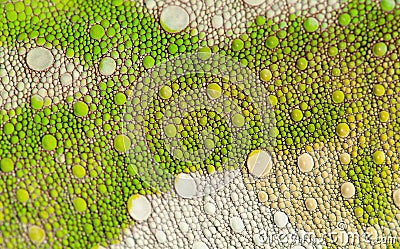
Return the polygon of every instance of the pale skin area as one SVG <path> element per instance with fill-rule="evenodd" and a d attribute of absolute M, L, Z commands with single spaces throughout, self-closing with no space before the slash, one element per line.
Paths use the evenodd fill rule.
<path fill-rule="evenodd" d="M 331 232 L 342 220 L 346 223 L 349 231 L 355 230 L 353 214 L 344 205 L 340 190 L 339 180 L 336 171 L 338 160 L 332 159 L 333 155 L 332 151 L 322 144 L 314 144 L 314 148 L 309 148 L 305 151 L 314 158 L 314 167 L 312 171 L 307 173 L 299 172 L 297 160 L 292 155 L 281 152 L 274 156 L 274 166 L 271 172 L 271 176 L 264 179 L 255 181 L 251 177 L 246 179 L 248 188 L 257 190 L 262 193 L 259 195 L 266 206 L 285 212 L 289 217 L 290 222 L 297 225 L 297 229 L 312 233 L 320 237 L 325 233 Z M 285 164 L 286 172 L 280 167 L 276 165 L 280 163 L 276 159 L 276 157 L 282 157 L 286 156 Z M 294 172 L 293 176 L 284 176 L 288 172 Z M 264 198 L 264 192 L 268 194 L 268 198 Z"/>
<path fill-rule="evenodd" d="M 333 232 L 334 234 L 342 231 L 336 227 L 345 226 L 346 233 L 342 233 L 344 240 L 338 240 L 337 248 L 348 248 L 351 243 L 358 245 L 354 248 L 376 248 L 367 243 L 360 243 L 352 241 L 352 234 L 361 235 L 367 233 L 372 235 L 376 234 L 381 237 L 388 236 L 392 236 L 391 233 L 399 230 L 398 226 L 399 215 L 390 223 L 388 227 L 383 228 L 378 225 L 370 226 L 363 226 L 361 229 L 356 226 L 357 222 L 352 209 L 344 205 L 344 200 L 352 200 L 352 198 L 343 198 L 341 190 L 341 185 L 346 182 L 338 177 L 336 170 L 343 160 L 343 153 L 346 160 L 341 164 L 347 164 L 350 155 L 345 153 L 346 150 L 358 143 L 353 139 L 349 139 L 344 143 L 332 142 L 316 144 L 304 150 L 313 157 L 315 163 L 314 168 L 310 173 L 305 174 L 296 169 L 298 165 L 297 161 L 288 153 L 280 152 L 273 156 L 274 164 L 270 177 L 256 180 L 248 175 L 245 178 L 246 185 L 249 190 L 257 190 L 259 201 L 263 203 L 268 207 L 285 212 L 289 217 L 289 221 L 297 226 L 297 231 L 302 230 L 314 234 L 318 237 L 322 237 L 323 234 Z M 280 170 L 276 165 L 281 161 L 285 162 L 286 171 Z M 315 199 L 317 203 L 316 209 L 310 208 L 313 202 L 311 198 Z M 285 177 L 284 174 L 290 172 L 296 172 L 293 176 Z M 286 157 L 286 160 L 276 160 L 277 156 L 279 158 Z M 324 196 L 317 196 L 320 192 Z M 395 196 L 400 195 L 395 191 Z"/>
<path fill-rule="evenodd" d="M 340 1 L 315 0 L 312 4 L 307 4 L 306 1 L 280 1 L 276 0 L 272 1 L 250 0 L 225 0 L 221 1 L 209 0 L 199 0 L 194 2 L 186 0 L 181 1 L 173 0 L 142 0 L 143 5 L 152 13 L 156 15 L 160 15 L 162 11 L 166 6 L 179 5 L 187 11 L 189 16 L 189 23 L 188 27 L 193 28 L 194 32 L 199 33 L 204 33 L 207 40 L 210 46 L 218 43 L 227 37 L 236 38 L 245 32 L 247 20 L 252 20 L 258 16 L 262 15 L 273 19 L 278 22 L 286 18 L 289 14 L 298 12 L 306 14 L 310 14 L 310 9 L 315 8 L 320 13 L 320 17 L 324 23 L 330 23 L 334 20 L 330 13 L 340 8 Z"/>
<path fill-rule="evenodd" d="M 79 60 L 66 57 L 63 51 L 59 51 L 54 48 L 46 48 L 33 43 L 28 46 L 24 47 L 17 43 L 14 47 L 0 47 L 0 55 L 4 60 L 0 67 L 10 67 L 13 63 L 9 58 L 14 57 L 16 61 L 22 61 L 27 64 L 19 63 L 12 67 L 15 73 L 11 74 L 5 70 L 0 70 L 0 92 L 3 94 L 0 97 L 0 109 L 10 110 L 26 103 L 30 103 L 32 96 L 39 96 L 45 107 L 51 106 L 52 104 L 65 103 L 66 97 L 78 93 L 82 90 L 87 92 L 86 84 L 81 81 L 89 75 L 93 75 L 94 68 L 83 70 L 83 66 L 79 62 Z M 4 91 L 11 88 L 13 91 Z"/>

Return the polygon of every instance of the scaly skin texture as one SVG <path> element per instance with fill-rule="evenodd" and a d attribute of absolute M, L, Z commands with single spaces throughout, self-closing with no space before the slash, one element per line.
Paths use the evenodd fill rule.
<path fill-rule="evenodd" d="M 400 10 L 383 4 L 360 1 L 349 2 L 332 16 L 337 19 L 324 30 L 308 16 L 289 15 L 283 23 L 276 23 L 261 16 L 251 21 L 246 33 L 208 48 L 204 36 L 189 28 L 172 35 L 160 26 L 159 17 L 150 15 L 142 4 L 131 1 L 34 1 L 14 2 L 0 1 L 0 44 L 3 48 L 19 51 L 22 59 L 31 47 L 40 46 L 58 51 L 67 58 L 76 59 L 89 74 L 78 80 L 85 78 L 86 90 L 62 93 L 58 104 L 50 98 L 32 99 L 28 92 L 27 101 L 14 108 L 3 108 L 0 115 L 0 194 L 0 244 L 2 248 L 38 248 L 28 232 L 34 224 L 45 231 L 45 239 L 37 243 L 39 248 L 87 248 L 114 243 L 122 229 L 134 223 L 126 209 L 128 198 L 134 194 L 146 195 L 155 192 L 135 174 L 134 161 L 124 153 L 124 146 L 132 143 L 117 135 L 122 135 L 124 103 L 136 86 L 136 80 L 144 72 L 166 59 L 184 53 L 207 51 L 232 57 L 258 75 L 269 92 L 269 100 L 275 106 L 276 134 L 275 154 L 291 155 L 286 164 L 295 164 L 298 156 L 306 150 L 306 146 L 324 142 L 337 148 L 334 178 L 337 186 L 344 182 L 352 182 L 357 194 L 349 200 L 338 196 L 336 201 L 354 215 L 355 225 L 359 229 L 376 224 L 386 228 L 397 223 L 398 208 L 391 197 L 398 184 L 399 119 L 399 93 L 398 30 Z M 220 148 L 203 165 L 179 164 L 166 153 L 160 140 L 160 121 L 155 118 L 158 112 L 162 112 L 167 102 L 160 98 L 153 102 L 154 109 L 149 111 L 147 116 L 149 153 L 163 162 L 170 173 L 192 172 L 212 165 L 217 169 L 229 144 L 229 132 L 221 136 Z M 99 63 L 103 57 L 111 57 L 117 65 L 111 76 L 100 74 Z M 239 100 L 244 112 L 248 111 L 249 131 L 257 133 L 256 113 L 251 114 L 251 105 Z M 183 91 L 197 88 L 196 82 L 216 81 L 201 75 L 188 75 L 191 79 Z M 197 139 L 193 130 L 180 133 L 194 149 Z M 348 152 L 352 158 L 349 164 L 338 163 L 338 154 Z M 213 129 L 229 131 L 217 116 L 212 122 Z M 252 136 L 252 149 L 262 147 L 264 142 Z M 28 68 L 24 59 L 14 62 Z M 188 118 L 187 124 L 196 124 L 197 119 Z M 36 84 L 40 79 L 32 77 L 27 80 Z M 388 248 L 398 248 L 398 244 L 388 244 Z M 13 59 L 4 56 L 10 66 Z M 233 98 L 239 98 L 231 91 L 227 92 Z M 286 173 L 302 175 L 300 171 Z M 4 71 L 11 72 L 11 66 Z"/>

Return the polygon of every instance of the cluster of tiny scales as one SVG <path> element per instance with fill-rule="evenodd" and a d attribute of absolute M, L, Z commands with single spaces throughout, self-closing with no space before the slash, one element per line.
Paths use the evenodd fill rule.
<path fill-rule="evenodd" d="M 400 13 L 395 0 L 323 1 L 267 1 L 263 0 L 215 1 L 165 1 L 149 0 L 142 2 L 117 0 L 107 1 L 60 0 L 42 1 L 34 0 L 14 1 L 0 0 L 0 242 L 1 248 L 100 248 L 121 243 L 121 233 L 132 227 L 145 224 L 148 217 L 158 216 L 150 201 L 164 196 L 142 179 L 134 167 L 142 158 L 130 158 L 127 152 L 137 146 L 123 131 L 125 104 L 135 90 L 139 76 L 166 59 L 185 53 L 220 54 L 232 58 L 253 72 L 268 91 L 268 101 L 274 108 L 276 126 L 270 135 L 277 139 L 268 150 L 258 134 L 257 112 L 249 99 L 236 89 L 225 91 L 232 99 L 237 98 L 243 113 L 232 123 L 246 126 L 252 136 L 251 151 L 243 160 L 239 193 L 252 193 L 258 207 L 271 209 L 273 229 L 282 229 L 290 225 L 299 230 L 322 235 L 345 224 L 339 233 L 367 231 L 374 236 L 397 236 L 400 231 L 398 224 L 400 201 L 397 154 L 399 150 L 399 90 L 398 29 Z M 167 82 L 154 98 L 154 109 L 145 117 L 149 154 L 167 162 L 165 170 L 176 176 L 198 172 L 213 174 L 221 168 L 231 140 L 224 121 L 217 114 L 202 110 L 186 118 L 188 126 L 171 132 L 184 137 L 187 148 L 195 148 L 197 127 L 209 124 L 219 136 L 220 155 L 215 154 L 207 158 L 207 163 L 196 165 L 174 161 L 160 140 L 160 118 L 169 98 L 203 85 L 209 88 L 211 97 L 220 96 L 227 79 L 196 74 L 174 82 Z M 238 236 L 247 229 L 240 218 L 232 217 L 228 227 Z M 351 242 L 347 239 L 323 240 L 327 248 L 345 247 Z M 177 178 L 175 189 L 178 195 L 172 199 L 178 205 L 186 186 L 181 186 Z M 208 239 L 184 246 L 196 248 L 213 248 Z M 204 208 L 204 215 L 212 215 L 215 211 L 211 204 Z M 168 234 L 158 233 L 156 237 L 160 243 L 167 241 Z M 383 248 L 399 248 L 399 242 L 387 242 Z M 300 244 L 292 248 L 305 248 Z"/>

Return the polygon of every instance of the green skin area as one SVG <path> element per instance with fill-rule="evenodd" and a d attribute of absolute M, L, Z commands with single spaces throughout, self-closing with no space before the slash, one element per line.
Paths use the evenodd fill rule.
<path fill-rule="evenodd" d="M 101 83 L 93 90 L 98 93 L 89 107 L 95 114 L 80 118 L 73 114 L 73 103 L 59 105 L 44 109 L 34 110 L 27 105 L 12 111 L 18 113 L 10 118 L 5 112 L 1 117 L 3 125 L 11 120 L 16 128 L 12 129 L 7 126 L 6 133 L 12 132 L 6 136 L 1 128 L 2 146 L 1 157 L 16 157 L 14 173 L 0 175 L 0 186 L 2 190 L 2 200 L 5 226 L 1 225 L 1 232 L 4 239 L 0 246 L 5 248 L 7 243 L 11 243 L 17 248 L 38 248 L 34 245 L 25 243 L 20 223 L 35 224 L 42 227 L 47 224 L 56 224 L 53 232 L 46 232 L 46 237 L 55 241 L 47 244 L 41 244 L 39 248 L 90 248 L 98 244 L 106 245 L 118 237 L 122 229 L 132 222 L 126 214 L 126 202 L 132 194 L 151 194 L 150 188 L 142 182 L 132 169 L 125 166 L 127 158 L 113 150 L 111 141 L 121 131 L 124 106 L 114 105 L 114 97 L 120 87 L 113 81 L 113 88 L 108 81 Z M 172 34 L 163 33 L 156 20 L 148 15 L 144 9 L 138 10 L 138 4 L 129 2 L 124 8 L 116 11 L 121 16 L 113 18 L 116 24 L 109 26 L 100 42 L 90 38 L 87 34 L 93 20 L 101 20 L 107 17 L 106 11 L 86 12 L 93 7 L 88 7 L 88 1 L 70 2 L 76 9 L 73 13 L 81 13 L 73 18 L 77 25 L 64 21 L 66 16 L 52 8 L 50 13 L 46 7 L 36 11 L 47 13 L 42 19 L 49 21 L 49 26 L 59 25 L 59 30 L 47 31 L 44 22 L 31 21 L 17 24 L 17 31 L 11 32 L 14 24 L 0 17 L 0 39 L 2 43 L 11 45 L 15 42 L 29 41 L 23 33 L 30 34 L 39 45 L 53 45 L 56 49 L 65 50 L 68 56 L 72 49 L 73 55 L 82 58 L 85 68 L 98 62 L 101 56 L 112 51 L 118 51 L 117 40 L 122 39 L 128 40 L 124 48 L 125 54 L 136 54 L 130 58 L 132 65 L 126 73 L 137 76 L 140 67 L 138 54 L 148 53 L 158 60 L 168 55 L 163 52 L 170 43 L 177 43 L 180 52 L 198 49 L 198 44 L 182 44 L 188 34 Z M 41 193 L 36 201 L 42 204 L 38 207 L 29 201 L 24 204 L 13 201 L 12 190 L 21 188 L 16 182 L 17 178 L 33 188 L 40 189 Z M 64 141 L 63 146 L 55 148 L 54 155 L 41 149 L 41 137 L 49 133 Z M 72 171 L 66 169 L 65 165 L 73 165 L 79 162 L 84 163 L 86 171 L 86 183 L 72 175 Z M 77 196 L 85 199 L 88 207 L 84 213 L 76 212 L 72 204 Z M 46 219 L 41 216 L 49 205 L 62 215 L 51 215 Z M 70 35 L 77 26 L 83 34 L 77 40 Z M 118 8 L 105 1 L 98 7 L 109 10 Z M 57 162 L 56 158 L 61 154 L 65 154 L 67 164 Z M 130 34 L 121 35 L 121 32 L 111 32 L 112 28 L 129 30 Z M 88 53 L 78 46 L 83 43 L 87 44 Z M 146 28 L 148 32 L 144 34 L 137 34 L 138 30 Z M 87 137 L 87 131 L 94 131 L 94 138 Z M 169 43 L 157 48 L 162 39 Z M 84 230 L 84 226 L 93 226 L 93 231 Z M 4 5 L 0 4 L 0 13 L 4 12 Z M 111 130 L 104 130 L 105 125 L 111 126 Z M 144 46 L 147 40 L 154 45 Z M 20 135 L 17 144 L 11 143 Z M 131 16 L 132 12 L 141 19 Z M 195 42 L 197 37 L 189 37 Z M 65 186 L 69 191 L 64 193 Z M 117 196 L 113 193 L 124 193 Z M 52 22 L 54 16 L 57 23 Z M 20 133 L 21 127 L 25 135 Z M 62 37 L 54 38 L 58 34 Z M 64 117 L 59 120 L 58 115 Z M 52 114 L 56 120 L 51 119 Z"/>
<path fill-rule="evenodd" d="M 208 165 L 214 165 L 216 169 L 222 169 L 222 165 L 229 160 L 226 148 L 232 147 L 233 139 L 231 135 L 229 126 L 221 115 L 215 112 L 210 117 L 210 110 L 200 109 L 185 116 L 181 124 L 176 126 L 181 126 L 183 130 L 177 133 L 176 138 L 182 141 L 189 151 L 195 151 L 202 148 L 200 147 L 201 140 L 198 135 L 203 131 L 210 131 L 216 138 L 215 148 L 212 153 L 209 153 L 207 158 L 203 161 L 195 164 L 189 163 L 183 163 L 177 158 L 171 155 L 169 151 L 165 149 L 166 147 L 163 137 L 163 114 L 166 108 L 156 109 L 162 101 L 166 107 L 175 100 L 173 96 L 167 100 L 157 95 L 146 113 L 146 121 L 152 124 L 151 127 L 146 127 L 145 131 L 147 140 L 151 151 L 155 155 L 155 160 L 160 163 L 162 168 L 168 168 L 170 173 L 177 174 L 183 172 L 188 173 L 195 170 L 202 169 L 206 169 Z M 197 88 L 206 87 L 209 82 L 221 82 L 223 85 L 223 79 L 211 77 L 199 77 L 195 74 L 191 74 L 180 77 L 174 81 L 170 82 L 167 86 L 173 89 L 176 84 L 180 82 L 187 82 L 191 81 Z M 237 152 L 246 155 L 253 149 L 267 146 L 266 139 L 262 142 L 258 141 L 256 132 L 250 133 L 250 143 L 247 151 Z M 246 99 L 240 99 L 237 104 L 244 110 L 248 110 L 250 113 L 246 116 L 247 122 L 251 120 L 256 120 L 255 113 L 251 113 L 248 108 L 252 106 L 251 102 L 246 108 Z M 243 163 L 242 158 L 231 158 L 230 165 L 238 165 Z M 261 129 L 261 123 L 257 121 L 253 127 L 248 127 L 249 131 L 255 128 Z M 231 95 L 233 89 L 229 88 L 221 95 Z M 198 113 L 204 111 L 199 117 Z M 190 128 L 195 126 L 195 130 Z"/>
<path fill-rule="evenodd" d="M 153 191 L 145 184 L 130 166 L 128 157 L 112 149 L 113 138 L 120 133 L 123 106 L 114 105 L 114 96 L 121 88 L 114 80 L 105 82 L 99 82 L 93 90 L 99 93 L 93 100 L 88 117 L 78 119 L 73 112 L 73 103 L 66 103 L 35 110 L 28 105 L 1 114 L 2 127 L 7 123 L 13 123 L 15 128 L 6 132 L 0 129 L 1 157 L 13 158 L 14 173 L 0 174 L 0 183 L 4 220 L 0 230 L 3 240 L 0 245 L 7 248 L 7 242 L 17 248 L 37 248 L 23 241 L 21 223 L 34 224 L 44 227 L 52 225 L 54 229 L 46 232 L 46 237 L 54 242 L 41 244 L 39 248 L 87 248 L 99 244 L 106 245 L 119 236 L 122 229 L 132 222 L 126 214 L 126 202 L 133 193 L 149 194 Z M 388 27 L 398 27 L 400 13 L 398 9 L 383 14 L 378 4 L 369 6 L 352 1 L 342 11 L 351 14 L 351 23 L 343 27 L 334 25 L 323 31 L 318 29 L 310 35 L 302 29 L 303 18 L 292 16 L 284 29 L 286 34 L 279 37 L 279 45 L 272 50 L 265 47 L 266 38 L 277 33 L 279 26 L 259 16 L 232 49 L 232 40 L 221 46 L 215 46 L 210 50 L 237 58 L 257 74 L 266 67 L 279 69 L 272 70 L 273 80 L 267 83 L 267 88 L 278 100 L 275 110 L 278 132 L 275 150 L 295 154 L 306 145 L 334 139 L 337 123 L 346 122 L 352 108 L 354 115 L 367 112 L 360 106 L 378 106 L 391 109 L 384 97 L 373 97 L 371 83 L 380 73 L 379 64 L 394 53 L 389 45 L 386 54 L 378 59 L 371 54 L 372 46 L 383 39 L 387 44 L 398 44 L 393 36 L 383 36 L 392 32 Z M 81 58 L 86 68 L 97 65 L 100 58 L 113 51 L 118 65 L 132 63 L 123 74 L 135 76 L 127 78 L 128 88 L 134 86 L 135 79 L 149 64 L 143 65 L 139 58 L 150 54 L 156 64 L 171 54 L 194 52 L 200 47 L 206 47 L 206 42 L 188 33 L 170 34 L 165 32 L 155 18 L 146 13 L 146 9 L 130 1 L 124 2 L 122 7 L 118 1 L 101 1 L 92 6 L 86 1 L 60 1 L 53 8 L 43 1 L 27 9 L 25 18 L 7 9 L 6 5 L 0 5 L 0 14 L 7 18 L 0 18 L 0 45 L 12 46 L 16 42 L 27 42 L 33 39 L 39 45 L 51 46 L 64 51 L 67 55 Z M 342 181 L 349 180 L 355 184 L 357 196 L 354 201 L 345 202 L 350 210 L 360 207 L 369 215 L 357 219 L 362 224 L 387 224 L 385 220 L 397 212 L 390 195 L 395 176 L 389 165 L 375 165 L 370 157 L 383 144 L 371 129 L 394 134 L 398 127 L 397 118 L 391 118 L 383 129 L 378 127 L 379 122 L 364 121 L 375 117 L 368 116 L 360 120 L 361 125 L 357 133 L 364 134 L 370 146 L 360 147 L 357 157 L 349 165 L 338 168 Z M 365 94 L 356 94 L 336 105 L 331 99 L 332 92 L 340 88 L 341 77 L 354 73 L 362 79 L 360 89 L 368 89 Z M 41 138 L 46 134 L 51 134 L 64 143 L 51 152 L 41 149 Z M 38 196 L 35 202 L 28 200 L 25 204 L 15 201 L 14 191 L 21 188 L 27 189 L 32 200 L 34 192 Z M 86 169 L 85 183 L 66 168 L 65 164 L 75 165 L 80 162 Z M 87 34 L 94 23 L 100 23 L 105 29 L 105 35 L 98 40 L 92 38 Z M 80 213 L 74 209 L 72 203 L 78 197 L 84 198 L 87 204 L 87 211 Z M 293 70 L 299 57 L 308 57 L 308 67 L 303 71 Z M 341 67 L 342 76 L 330 76 L 325 63 Z M 303 117 L 299 122 L 293 121 L 288 113 L 295 108 L 302 109 Z M 348 56 L 347 52 L 357 56 L 357 67 L 345 62 Z M 332 46 L 339 48 L 339 52 L 320 60 Z M 360 67 L 373 68 L 377 73 L 356 72 Z M 108 22 L 103 21 L 112 11 L 119 13 Z M 172 172 L 181 172 L 177 165 L 167 168 Z M 60 163 L 57 158 L 64 153 L 66 163 Z M 362 45 L 356 38 L 367 38 L 368 43 Z M 314 73 L 323 81 L 317 83 L 311 77 Z M 368 8 L 372 9 L 366 17 L 361 14 Z M 303 110 L 300 106 L 304 101 L 309 105 Z M 398 244 L 388 244 L 388 248 L 398 248 Z M 117 44 L 120 39 L 126 41 L 123 46 Z M 296 39 L 300 36 L 304 37 L 301 44 Z M 88 136 L 89 129 L 93 131 L 94 137 Z M 374 33 L 361 32 L 368 28 Z M 394 68 L 393 63 L 389 62 L 389 68 Z M 34 18 L 29 12 L 37 13 Z M 344 72 L 347 66 L 349 73 Z"/>

